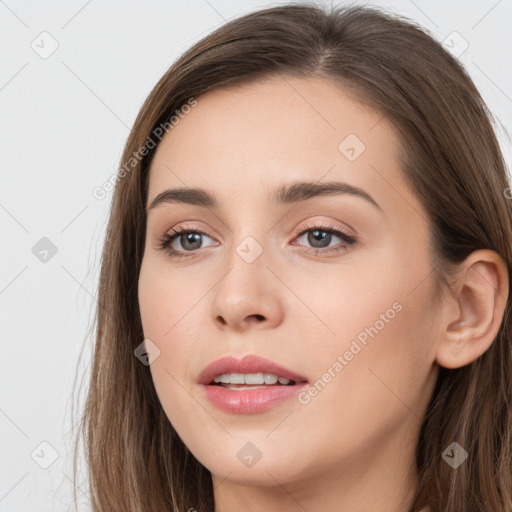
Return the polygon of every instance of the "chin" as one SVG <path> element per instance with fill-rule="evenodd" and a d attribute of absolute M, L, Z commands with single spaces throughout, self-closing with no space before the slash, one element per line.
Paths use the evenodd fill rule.
<path fill-rule="evenodd" d="M 293 479 L 293 475 L 289 472 L 289 465 L 286 464 L 280 465 L 266 463 L 261 459 L 254 467 L 245 467 L 241 464 L 235 464 L 231 463 L 227 468 L 223 468 L 217 463 L 212 469 L 208 468 L 212 474 L 213 479 L 214 477 L 219 482 L 224 481 L 247 486 L 255 486 L 270 487 L 285 484 Z"/>

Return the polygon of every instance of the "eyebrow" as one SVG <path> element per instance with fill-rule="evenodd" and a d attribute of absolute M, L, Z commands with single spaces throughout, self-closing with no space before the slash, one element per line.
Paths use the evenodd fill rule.
<path fill-rule="evenodd" d="M 269 197 L 269 200 L 276 206 L 283 204 L 290 204 L 303 201 L 320 196 L 329 196 L 347 194 L 361 198 L 367 201 L 383 213 L 384 213 L 381 207 L 369 193 L 362 189 L 343 182 L 333 181 L 320 183 L 316 182 L 296 182 L 291 184 L 283 185 L 274 190 Z M 165 204 L 181 203 L 214 209 L 217 209 L 219 205 L 214 195 L 204 189 L 198 188 L 176 188 L 166 190 L 158 194 L 153 200 L 147 210 L 149 211 L 160 205 Z"/>

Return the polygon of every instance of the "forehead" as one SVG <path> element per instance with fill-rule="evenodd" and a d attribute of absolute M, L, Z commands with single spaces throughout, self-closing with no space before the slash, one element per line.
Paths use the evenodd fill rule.
<path fill-rule="evenodd" d="M 338 85 L 325 79 L 315 78 L 275 77 L 261 82 L 215 90 L 197 98 L 197 105 L 181 116 L 179 121 L 163 138 L 156 151 L 150 170 L 148 202 L 163 190 L 172 187 L 199 187 L 212 190 L 221 201 L 236 198 L 245 199 L 259 194 L 267 200 L 269 190 L 288 182 L 308 180 L 341 181 L 372 191 L 372 197 L 380 196 L 382 203 L 386 203 L 386 187 L 402 188 L 401 194 L 410 194 L 405 188 L 398 161 L 398 142 L 391 124 L 379 113 L 352 98 Z"/>

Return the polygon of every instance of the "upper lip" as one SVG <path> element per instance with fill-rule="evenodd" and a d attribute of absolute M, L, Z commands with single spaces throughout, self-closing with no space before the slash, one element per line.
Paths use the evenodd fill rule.
<path fill-rule="evenodd" d="M 209 384 L 213 383 L 214 377 L 218 375 L 234 373 L 248 374 L 249 373 L 268 373 L 273 374 L 279 377 L 284 377 L 294 381 L 297 383 L 302 382 L 307 382 L 306 378 L 298 374 L 275 362 L 259 356 L 253 355 L 248 355 L 239 360 L 232 356 L 228 356 L 218 359 L 205 367 L 198 377 L 199 384 Z"/>

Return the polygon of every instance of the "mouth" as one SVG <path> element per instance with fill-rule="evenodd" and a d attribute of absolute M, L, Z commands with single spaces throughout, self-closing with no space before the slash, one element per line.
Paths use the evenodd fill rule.
<path fill-rule="evenodd" d="M 215 361 L 205 368 L 198 378 L 198 383 L 202 384 L 206 397 L 213 405 L 226 412 L 237 414 L 259 413 L 290 399 L 296 395 L 308 385 L 308 380 L 304 377 L 275 362 L 253 355 L 249 355 L 240 360 L 230 356 Z"/>
<path fill-rule="evenodd" d="M 213 381 L 208 384 L 211 385 L 220 386 L 226 389 L 236 390 L 251 389 L 257 389 L 266 388 L 272 386 L 292 386 L 296 384 L 296 381 L 283 376 L 279 376 L 271 373 L 261 373 L 252 373 L 244 374 L 240 373 L 222 374 L 215 376 Z"/>

